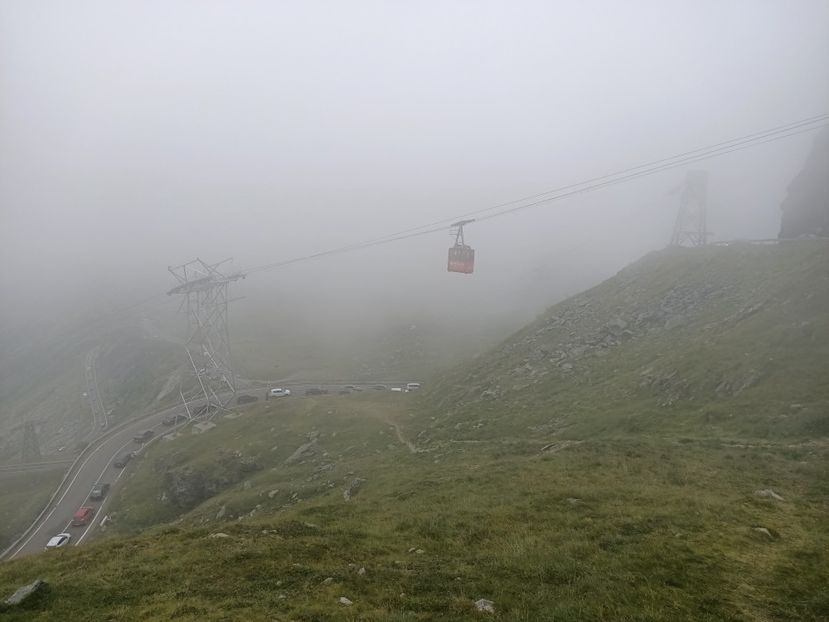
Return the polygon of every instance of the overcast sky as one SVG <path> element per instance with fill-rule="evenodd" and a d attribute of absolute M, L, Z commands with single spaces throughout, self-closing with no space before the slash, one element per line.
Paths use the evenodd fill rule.
<path fill-rule="evenodd" d="M 65 1 L 5 0 L 0 5 L 0 283 L 5 313 L 21 311 L 48 291 L 72 291 L 120 278 L 125 297 L 172 284 L 165 268 L 198 256 L 212 261 L 234 256 L 238 268 L 283 259 L 449 217 L 829 110 L 829 3 L 824 0 L 499 2 L 470 1 L 444 2 Z M 679 170 L 471 227 L 468 240 L 478 249 L 478 273 L 471 278 L 445 274 L 446 235 L 438 234 L 314 266 L 307 278 L 345 280 L 358 274 L 395 288 L 395 277 L 439 294 L 462 284 L 482 300 L 502 286 L 560 266 L 563 281 L 573 266 L 554 258 L 576 248 L 580 262 L 598 262 L 607 271 L 667 242 L 679 198 L 672 192 L 686 171 Z M 803 135 L 710 161 L 711 228 L 719 238 L 776 236 L 785 188 L 806 157 L 812 136 Z M 266 287 L 293 278 L 274 272 L 258 277 Z"/>

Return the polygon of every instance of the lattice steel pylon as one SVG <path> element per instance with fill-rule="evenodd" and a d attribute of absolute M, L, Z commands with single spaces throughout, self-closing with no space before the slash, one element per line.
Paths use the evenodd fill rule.
<path fill-rule="evenodd" d="M 672 246 L 689 246 L 694 247 L 706 245 L 711 234 L 707 229 L 707 171 L 701 170 L 693 170 L 687 172 L 685 181 L 680 190 L 680 205 L 670 244 Z"/>
<path fill-rule="evenodd" d="M 180 309 L 187 315 L 187 336 L 185 342 L 187 361 L 192 367 L 195 380 L 186 390 L 179 391 L 189 416 L 209 415 L 224 409 L 236 394 L 236 381 L 231 364 L 228 325 L 229 284 L 246 276 L 242 273 L 223 274 L 218 268 L 228 260 L 211 265 L 197 259 L 176 267 L 168 268 L 179 284 L 169 291 L 167 295 L 182 295 L 183 299 Z"/>

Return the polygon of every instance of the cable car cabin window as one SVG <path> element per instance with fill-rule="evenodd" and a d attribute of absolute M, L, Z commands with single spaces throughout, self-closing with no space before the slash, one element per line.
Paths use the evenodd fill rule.
<path fill-rule="evenodd" d="M 468 246 L 456 246 L 449 249 L 448 258 L 448 271 L 469 274 L 473 273 L 474 265 L 474 260 L 475 250 Z"/>

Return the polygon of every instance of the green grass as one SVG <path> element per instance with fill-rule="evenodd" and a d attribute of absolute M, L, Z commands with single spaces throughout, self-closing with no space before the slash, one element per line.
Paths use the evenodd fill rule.
<path fill-rule="evenodd" d="M 366 393 L 257 403 L 208 433 L 156 443 L 131 465 L 111 503 L 113 522 L 97 543 L 0 565 L 0 594 L 41 576 L 52 589 L 22 611 L 4 611 L 8 620 L 480 620 L 473 601 L 492 599 L 498 620 L 729 621 L 821 621 L 829 619 L 829 438 L 829 351 L 829 254 L 823 242 L 668 251 L 646 258 L 598 287 L 553 308 L 493 350 L 443 376 L 436 387 L 419 394 Z M 621 338 L 604 352 L 574 357 L 572 370 L 549 363 L 556 350 L 577 346 L 620 317 L 627 322 L 676 295 L 684 296 L 683 323 Z M 290 457 L 313 438 L 312 451 L 291 462 Z M 760 498 L 755 491 L 772 488 L 783 500 Z M 349 502 L 342 495 L 356 480 L 363 483 Z M 340 595 L 353 600 L 353 607 L 338 604 Z"/>
<path fill-rule="evenodd" d="M 413 454 L 399 441 L 389 422 L 417 423 L 404 396 L 372 395 L 262 404 L 209 433 L 156 445 L 129 476 L 115 506 L 118 536 L 84 548 L 17 561 L 0 567 L 0 589 L 10 591 L 17 584 L 41 576 L 53 584 L 49 594 L 23 614 L 7 613 L 8 619 L 143 619 L 444 620 L 479 619 L 472 603 L 480 597 L 495 601 L 498 620 L 823 620 L 829 613 L 829 601 L 819 588 L 829 579 L 826 448 L 773 446 L 737 447 L 712 441 L 592 440 L 551 452 L 534 443 L 510 440 L 452 444 Z M 215 495 L 189 507 L 173 507 L 163 499 L 165 470 L 186 468 L 216 476 L 215 454 L 234 451 L 255 459 L 259 469 L 227 483 Z M 316 454 L 295 465 L 283 462 L 313 432 L 319 434 Z M 357 476 L 367 480 L 350 502 L 343 501 L 342 490 Z M 785 497 L 782 503 L 756 498 L 754 490 L 770 487 Z M 347 609 L 336 602 L 343 594 L 356 603 Z M 767 527 L 771 539 L 753 529 Z M 167 526 L 152 527 L 158 520 L 171 521 Z M 231 537 L 209 538 L 215 531 Z"/>
<path fill-rule="evenodd" d="M 0 473 L 0 551 L 4 550 L 13 541 L 16 536 L 24 530 L 44 507 L 56 487 L 63 477 L 64 471 L 59 469 L 24 473 Z"/>
<path fill-rule="evenodd" d="M 599 434 L 629 435 L 650 434 L 737 438 L 806 439 L 829 432 L 829 283 L 829 246 L 822 240 L 769 247 L 744 245 L 695 249 L 672 249 L 650 255 L 599 286 L 554 307 L 492 351 L 446 375 L 432 392 L 430 405 L 437 420 L 430 433 L 434 437 L 486 438 L 513 434 L 516 412 L 524 425 L 554 427 L 561 435 L 576 438 Z M 617 338 L 617 345 L 567 359 L 570 370 L 555 366 L 555 354 L 606 333 L 607 325 L 618 318 L 626 322 L 635 334 Z M 674 315 L 683 315 L 684 323 L 666 330 L 660 321 L 635 330 L 638 315 L 657 312 L 662 304 L 678 297 L 686 299 Z"/>

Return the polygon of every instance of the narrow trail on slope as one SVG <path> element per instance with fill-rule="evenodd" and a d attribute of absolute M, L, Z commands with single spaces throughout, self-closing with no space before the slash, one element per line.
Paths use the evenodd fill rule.
<path fill-rule="evenodd" d="M 405 437 L 402 431 L 397 423 L 389 419 L 385 419 L 387 424 L 394 428 L 396 436 L 400 443 L 405 445 L 409 449 L 410 453 L 416 454 L 417 453 L 421 453 L 421 450 L 419 449 Z"/>

